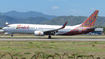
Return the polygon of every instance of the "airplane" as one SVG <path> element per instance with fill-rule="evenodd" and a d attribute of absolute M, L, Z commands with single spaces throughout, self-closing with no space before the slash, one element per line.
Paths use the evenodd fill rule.
<path fill-rule="evenodd" d="M 91 32 L 95 30 L 94 26 L 95 24 L 95 22 L 97 18 L 99 10 L 95 10 L 90 16 L 90 17 L 87 18 L 82 24 L 71 26 L 66 26 L 67 22 L 64 22 L 66 23 L 62 26 L 58 25 L 48 25 L 44 24 L 46 25 L 36 24 L 10 24 L 6 23 L 5 26 L 6 27 L 3 27 L 4 32 L 7 32 L 12 35 L 10 36 L 12 37 L 14 33 L 25 33 L 34 34 L 35 36 L 39 36 L 50 35 L 48 37 L 50 40 L 52 34 L 53 35 L 75 35 L 87 33 Z"/>

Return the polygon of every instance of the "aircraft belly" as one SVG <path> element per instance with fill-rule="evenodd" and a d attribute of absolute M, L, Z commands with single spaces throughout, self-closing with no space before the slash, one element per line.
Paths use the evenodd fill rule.
<path fill-rule="evenodd" d="M 60 30 L 59 30 L 57 34 L 60 35 L 64 34 L 71 31 L 71 29 L 62 29 Z"/>

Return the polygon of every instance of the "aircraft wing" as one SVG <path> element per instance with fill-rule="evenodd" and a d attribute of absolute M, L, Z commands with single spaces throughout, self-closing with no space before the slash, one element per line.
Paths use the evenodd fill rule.
<path fill-rule="evenodd" d="M 55 29 L 45 30 L 42 32 L 54 32 L 59 30 L 65 28 L 65 27 L 67 23 L 66 21 L 65 23 L 61 28 Z"/>

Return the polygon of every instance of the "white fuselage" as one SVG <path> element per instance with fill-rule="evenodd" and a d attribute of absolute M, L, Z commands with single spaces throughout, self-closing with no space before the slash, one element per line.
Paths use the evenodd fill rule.
<path fill-rule="evenodd" d="M 57 25 L 46 25 L 32 24 L 11 24 L 7 26 L 2 29 L 6 32 L 15 33 L 27 33 L 34 34 L 34 31 L 43 31 L 41 32 L 49 31 L 55 29 L 61 28 L 63 26 Z M 60 34 L 64 34 L 71 31 L 72 30 L 77 27 L 81 25 L 82 24 L 78 25 L 72 26 L 67 26 L 63 29 L 58 30 L 57 34 L 59 35 Z"/>
<path fill-rule="evenodd" d="M 95 21 L 96 21 L 99 10 L 95 10 L 90 16 L 91 17 L 89 17 L 81 24 L 73 26 L 66 26 L 67 22 L 64 22 L 66 23 L 62 26 L 58 25 L 46 25 L 32 24 L 10 24 L 9 26 L 7 22 L 5 25 L 5 26 L 7 26 L 2 29 L 6 32 L 13 33 L 11 34 L 16 33 L 28 33 L 33 34 L 37 36 L 40 35 L 38 36 L 49 35 L 49 39 L 50 38 L 50 34 L 55 33 L 53 34 L 64 35 L 75 35 L 79 34 L 88 33 L 94 31 L 95 27 L 94 29 Z M 11 36 L 13 36 L 12 34 Z"/>

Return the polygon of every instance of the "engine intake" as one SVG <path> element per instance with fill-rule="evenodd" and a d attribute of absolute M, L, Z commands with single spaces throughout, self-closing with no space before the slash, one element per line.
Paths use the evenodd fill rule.
<path fill-rule="evenodd" d="M 34 31 L 34 35 L 37 36 L 44 36 L 44 32 L 40 31 Z"/>

